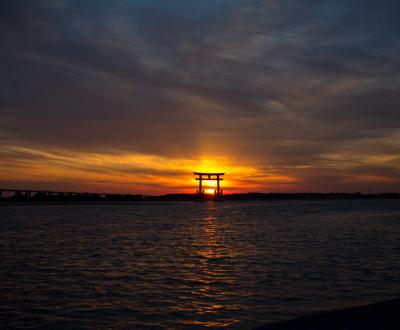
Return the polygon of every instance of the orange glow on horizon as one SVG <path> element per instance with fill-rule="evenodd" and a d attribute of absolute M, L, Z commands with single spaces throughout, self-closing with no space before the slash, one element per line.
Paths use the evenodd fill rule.
<path fill-rule="evenodd" d="M 64 191 L 111 193 L 125 193 L 151 195 L 182 193 L 195 193 L 198 188 L 198 182 L 192 172 L 214 172 L 226 173 L 219 184 L 224 194 L 254 192 L 276 192 L 311 191 L 313 187 L 304 186 L 304 178 L 321 173 L 326 170 L 311 166 L 270 166 L 250 164 L 227 156 L 221 156 L 206 155 L 190 158 L 177 158 L 123 151 L 91 152 L 76 151 L 43 147 L 20 146 L 8 144 L 2 146 L 2 152 L 8 156 L 0 159 L 0 178 L 2 185 L 8 188 L 25 189 L 46 189 Z M 381 175 L 359 174 L 355 175 L 346 167 L 346 174 L 338 183 L 351 186 L 363 184 L 390 184 L 396 182 L 392 177 Z M 203 180 L 203 189 L 209 189 L 205 192 L 213 194 L 217 184 L 216 181 Z"/>
<path fill-rule="evenodd" d="M 16 162 L 11 157 L 7 160 L 0 160 L 0 179 L 15 182 L 22 182 L 25 188 L 32 188 L 42 184 L 48 189 L 56 189 L 61 190 L 63 186 L 70 191 L 112 192 L 148 194 L 181 193 L 194 193 L 198 184 L 192 172 L 222 172 L 226 174 L 220 184 L 225 193 L 260 190 L 256 177 L 261 176 L 259 170 L 255 167 L 238 164 L 227 157 L 215 157 L 209 156 L 189 159 L 179 158 L 168 158 L 160 156 L 136 153 L 115 152 L 101 153 L 92 153 L 58 149 L 25 147 L 11 145 L 3 146 L 4 151 L 11 155 L 15 154 L 20 157 Z M 216 181 L 204 180 L 203 187 L 213 193 L 217 185 Z M 18 166 L 14 165 L 18 162 Z"/>

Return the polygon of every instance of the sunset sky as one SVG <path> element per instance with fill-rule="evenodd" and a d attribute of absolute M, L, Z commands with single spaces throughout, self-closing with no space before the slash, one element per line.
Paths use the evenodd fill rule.
<path fill-rule="evenodd" d="M 193 171 L 226 171 L 223 187 L 226 192 L 261 192 L 400 191 L 400 2 L 396 0 L 154 0 L 40 0 L 22 1 L 0 0 L 0 188 L 15 188 L 156 194 L 196 191 Z"/>

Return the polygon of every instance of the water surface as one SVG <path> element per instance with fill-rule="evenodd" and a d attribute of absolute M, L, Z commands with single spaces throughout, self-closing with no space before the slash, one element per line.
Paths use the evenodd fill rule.
<path fill-rule="evenodd" d="M 400 209 L 399 200 L 288 201 L 204 203 L 143 203 L 124 205 L 0 206 L 0 318 L 4 327 L 94 328 L 179 329 L 246 329 L 268 322 L 288 319 L 314 311 L 339 308 L 399 297 L 400 281 Z"/>

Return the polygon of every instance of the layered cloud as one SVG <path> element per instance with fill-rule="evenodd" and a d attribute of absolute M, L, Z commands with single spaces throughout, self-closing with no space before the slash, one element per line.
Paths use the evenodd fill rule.
<path fill-rule="evenodd" d="M 97 1 L 5 1 L 0 2 L 1 69 L 0 108 L 1 179 L 3 184 L 22 185 L 30 178 L 29 185 L 54 185 L 58 187 L 90 177 L 89 183 L 81 189 L 94 189 L 106 179 L 108 184 L 99 188 L 131 192 L 149 191 L 153 192 L 188 191 L 191 181 L 182 182 L 201 161 L 214 161 L 211 167 L 241 173 L 229 187 L 233 190 L 325 191 L 342 190 L 350 191 L 371 189 L 380 191 L 399 190 L 400 106 L 399 52 L 400 6 L 396 1 L 294 1 L 155 0 Z M 123 184 L 127 170 L 137 173 L 129 179 L 129 187 Z M 65 157 L 61 164 L 53 155 Z M 24 169 L 11 165 L 24 163 Z M 158 162 L 169 164 L 160 169 Z"/>

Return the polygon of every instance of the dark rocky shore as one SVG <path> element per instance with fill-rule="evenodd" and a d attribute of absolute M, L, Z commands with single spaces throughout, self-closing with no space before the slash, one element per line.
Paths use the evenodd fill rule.
<path fill-rule="evenodd" d="M 255 328 L 252 330 L 396 330 L 400 329 L 400 299 L 396 299 L 388 301 L 362 306 L 350 308 L 329 312 L 321 313 L 298 318 L 293 320 L 270 324 Z"/>

